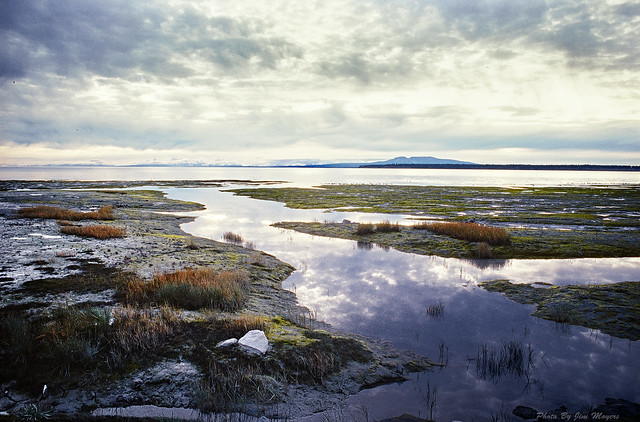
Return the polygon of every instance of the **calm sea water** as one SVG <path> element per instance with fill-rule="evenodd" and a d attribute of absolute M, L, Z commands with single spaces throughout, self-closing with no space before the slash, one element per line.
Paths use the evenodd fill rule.
<path fill-rule="evenodd" d="M 585 328 L 560 325 L 531 317 L 532 307 L 511 302 L 499 294 L 487 292 L 476 286 L 481 281 L 505 277 L 515 282 L 545 282 L 555 284 L 591 284 L 640 280 L 640 259 L 509 260 L 480 265 L 467 261 L 409 254 L 377 248 L 363 248 L 353 241 L 317 237 L 271 227 L 272 223 L 280 221 L 340 221 L 345 218 L 355 221 L 377 221 L 389 219 L 389 215 L 325 212 L 321 210 L 291 210 L 278 203 L 235 196 L 221 188 L 164 188 L 171 198 L 202 202 L 207 210 L 191 214 L 197 219 L 183 226 L 184 231 L 221 241 L 225 231 L 237 233 L 260 249 L 294 265 L 297 269 L 283 285 L 295 292 L 301 303 L 314 311 L 319 318 L 343 330 L 386 340 L 398 347 L 414 350 L 447 364 L 442 369 L 413 375 L 410 381 L 364 391 L 349 400 L 353 415 L 359 415 L 357 409 L 365 409 L 373 420 L 409 413 L 442 421 L 517 420 L 510 412 L 518 405 L 529 406 L 542 412 L 566 405 L 571 413 L 583 412 L 611 397 L 640 402 L 640 343 L 616 338 Z M 640 184 L 640 174 L 621 172 L 574 172 L 461 170 L 202 168 L 0 168 L 1 179 L 158 180 L 193 179 L 282 181 L 295 186 L 311 186 L 327 183 L 360 183 L 489 186 L 534 185 L 539 186 Z M 482 350 L 498 353 L 508 344 L 520 345 L 528 356 L 523 372 L 513 371 L 496 376 L 486 376 L 476 358 Z M 444 309 L 440 315 L 430 316 L 426 309 L 437 304 Z M 404 216 L 390 216 L 401 222 Z"/>
<path fill-rule="evenodd" d="M 519 185 L 554 186 L 595 184 L 599 185 L 620 184 L 640 184 L 640 173 L 636 172 L 541 171 L 505 170 L 462 170 L 440 169 L 361 169 L 357 168 L 339 169 L 307 168 L 256 168 L 246 167 L 210 168 L 188 167 L 0 167 L 0 179 L 9 180 L 200 180 L 204 179 L 225 180 L 233 179 L 246 180 L 285 181 L 297 186 L 311 186 L 326 183 L 358 183 L 387 184 L 481 186 L 506 186 Z"/>

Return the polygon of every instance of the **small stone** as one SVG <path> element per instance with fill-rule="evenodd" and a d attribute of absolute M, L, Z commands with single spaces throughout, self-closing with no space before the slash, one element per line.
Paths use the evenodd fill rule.
<path fill-rule="evenodd" d="M 258 354 L 263 355 L 268 349 L 269 345 L 268 340 L 265 335 L 263 331 L 259 330 L 251 330 L 241 338 L 238 342 L 245 352 L 253 354 Z"/>
<path fill-rule="evenodd" d="M 525 420 L 528 420 L 537 418 L 538 412 L 534 409 L 530 407 L 522 406 L 516 406 L 512 412 L 512 414 L 521 418 Z"/>
<path fill-rule="evenodd" d="M 230 338 L 230 339 L 225 340 L 218 343 L 216 346 L 217 347 L 223 348 L 233 346 L 237 344 L 238 343 L 238 339 L 234 338 Z"/>

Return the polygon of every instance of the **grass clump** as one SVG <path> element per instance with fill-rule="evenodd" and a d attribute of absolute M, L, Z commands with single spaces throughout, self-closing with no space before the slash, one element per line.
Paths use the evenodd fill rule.
<path fill-rule="evenodd" d="M 42 205 L 33 207 L 23 208 L 18 210 L 18 215 L 23 218 L 31 218 L 52 219 L 74 221 L 90 219 L 91 220 L 110 220 L 114 219 L 113 210 L 114 212 L 114 206 L 104 206 L 95 211 L 83 212 L 71 210 L 59 207 Z"/>
<path fill-rule="evenodd" d="M 492 250 L 490 245 L 486 242 L 481 242 L 477 244 L 476 243 L 475 252 L 476 256 L 481 259 L 488 259 L 492 258 Z"/>
<path fill-rule="evenodd" d="M 375 233 L 375 225 L 370 223 L 359 223 L 356 229 L 355 235 L 367 235 Z"/>
<path fill-rule="evenodd" d="M 432 318 L 441 318 L 444 314 L 445 305 L 442 301 L 438 301 L 438 302 L 432 304 L 426 307 L 426 315 Z"/>
<path fill-rule="evenodd" d="M 414 225 L 414 229 L 423 230 L 427 230 L 435 234 L 444 235 L 458 239 L 473 242 L 484 242 L 490 245 L 506 245 L 510 244 L 510 234 L 503 228 L 488 226 L 473 222 L 451 222 L 449 223 L 421 223 Z"/>
<path fill-rule="evenodd" d="M 479 377 L 483 379 L 490 379 L 496 381 L 502 377 L 512 375 L 518 378 L 523 377 L 530 378 L 531 373 L 534 368 L 534 361 L 533 363 L 534 351 L 529 343 L 526 350 L 522 342 L 515 340 L 511 340 L 508 342 L 502 341 L 502 346 L 499 350 L 484 343 L 482 343 L 477 352 L 476 363 L 476 371 Z"/>
<path fill-rule="evenodd" d="M 162 307 L 158 310 L 136 308 L 128 306 L 121 306 L 114 309 L 110 321 L 109 335 L 105 339 L 106 347 L 109 351 L 108 359 L 111 366 L 121 366 L 128 358 L 132 356 L 152 353 L 162 348 L 165 340 L 175 332 L 179 324 L 179 314 L 166 307 Z"/>
<path fill-rule="evenodd" d="M 364 363 L 369 362 L 373 355 L 364 345 L 355 339 L 336 336 L 317 330 L 305 330 L 303 333 L 306 338 L 314 340 L 302 347 L 286 347 L 280 350 L 280 357 L 290 372 L 289 376 L 296 381 L 320 383 L 329 375 L 339 371 L 352 361 Z"/>
<path fill-rule="evenodd" d="M 177 272 L 157 275 L 148 282 L 135 278 L 130 279 L 119 287 L 124 296 L 127 303 L 153 303 L 177 307 L 191 310 L 209 308 L 225 311 L 236 311 L 244 304 L 249 285 L 249 278 L 246 272 L 238 270 L 217 272 L 211 269 L 185 269 Z"/>
<path fill-rule="evenodd" d="M 400 231 L 400 227 L 398 223 L 392 223 L 388 221 L 384 221 L 376 224 L 368 223 L 359 223 L 354 234 L 359 235 L 367 235 L 377 233 L 387 233 L 398 232 Z"/>
<path fill-rule="evenodd" d="M 73 235 L 81 237 L 89 237 L 99 239 L 121 238 L 126 236 L 126 230 L 122 228 L 105 225 L 91 225 L 85 226 L 65 225 L 61 225 L 60 229 L 61 233 Z"/>
<path fill-rule="evenodd" d="M 76 307 L 60 305 L 38 318 L 29 317 L 23 313 L 4 314 L 0 322 L 0 378 L 17 380 L 22 387 L 27 389 L 42 388 L 42 384 L 53 385 L 85 378 L 90 374 L 109 374 L 122 369 L 131 361 L 142 361 L 156 355 L 164 348 L 165 340 L 178 328 L 179 320 L 175 313 L 167 308 L 158 310 L 118 307 L 113 309 L 96 307 Z"/>
<path fill-rule="evenodd" d="M 382 233 L 400 232 L 400 227 L 398 223 L 392 223 L 388 221 L 383 221 L 383 222 L 376 224 L 376 231 Z"/>
<path fill-rule="evenodd" d="M 228 231 L 223 234 L 223 239 L 228 242 L 240 245 L 244 242 L 244 240 L 242 236 L 238 234 Z"/>

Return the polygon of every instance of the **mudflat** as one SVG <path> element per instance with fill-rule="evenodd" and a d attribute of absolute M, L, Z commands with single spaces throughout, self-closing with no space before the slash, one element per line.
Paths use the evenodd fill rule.
<path fill-rule="evenodd" d="M 191 409 L 197 412 L 235 412 L 272 417 L 300 417 L 330 409 L 358 390 L 405 379 L 409 372 L 426 370 L 434 364 L 427 359 L 372 340 L 339 332 L 312 318 L 308 310 L 298 305 L 295 294 L 282 288 L 281 282 L 295 269 L 273 256 L 242 245 L 194 237 L 182 231 L 179 225 L 195 218 L 184 214 L 203 209 L 201 204 L 171 200 L 158 190 L 140 189 L 149 182 L 2 182 L 0 186 L 0 249 L 3 259 L 0 275 L 0 377 L 5 394 L 0 400 L 0 410 L 19 416 L 35 414 L 61 419 L 107 415 L 132 406 L 149 406 L 164 409 Z M 241 337 L 253 329 L 264 332 L 270 345 L 266 354 L 250 353 L 238 346 L 221 347 L 222 341 Z M 81 216 L 73 221 L 30 216 L 22 210 L 43 206 L 71 210 Z M 216 182 L 153 182 L 162 186 L 221 186 Z M 100 228 L 116 228 L 118 235 L 104 238 L 91 237 Z M 86 217 L 107 206 L 113 213 L 99 221 Z M 210 295 L 202 304 L 192 305 L 188 298 Z M 65 227 L 87 228 L 71 235 Z M 212 286 L 221 280 L 225 287 Z M 201 275 L 206 281 L 192 281 Z"/>

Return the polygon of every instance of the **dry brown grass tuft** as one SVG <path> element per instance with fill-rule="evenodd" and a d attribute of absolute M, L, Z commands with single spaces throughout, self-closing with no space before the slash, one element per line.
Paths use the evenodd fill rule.
<path fill-rule="evenodd" d="M 492 252 L 491 248 L 489 244 L 485 242 L 481 242 L 476 245 L 476 247 L 475 252 L 477 257 L 483 259 L 488 259 L 492 258 Z"/>
<path fill-rule="evenodd" d="M 359 235 L 367 235 L 377 233 L 385 233 L 398 232 L 400 231 L 400 227 L 398 223 L 392 223 L 387 220 L 380 223 L 375 224 L 369 223 L 359 223 L 354 234 Z"/>
<path fill-rule="evenodd" d="M 83 212 L 71 210 L 53 206 L 46 206 L 38 206 L 19 209 L 18 212 L 19 216 L 25 218 L 34 218 L 51 219 L 75 221 L 88 219 L 97 220 L 110 220 L 114 219 L 113 212 L 114 208 L 111 206 L 106 206 L 102 207 L 97 211 Z"/>
<path fill-rule="evenodd" d="M 235 318 L 231 318 L 217 319 L 214 325 L 216 330 L 225 333 L 223 337 L 228 338 L 239 335 L 243 335 L 249 331 L 254 330 L 268 331 L 271 325 L 271 321 L 267 317 L 263 317 L 252 315 L 241 315 Z"/>
<path fill-rule="evenodd" d="M 480 224 L 473 222 L 452 222 L 450 223 L 432 223 L 434 224 L 421 223 L 414 225 L 414 229 L 428 230 L 436 234 L 445 235 L 458 239 L 473 242 L 484 242 L 490 245 L 505 245 L 510 244 L 510 237 L 508 232 L 503 228 L 493 227 Z"/>
<path fill-rule="evenodd" d="M 240 245 L 242 244 L 244 240 L 242 236 L 238 234 L 228 231 L 230 232 L 225 232 L 223 235 L 223 239 L 228 242 Z"/>
<path fill-rule="evenodd" d="M 113 310 L 113 321 L 109 331 L 108 342 L 111 351 L 129 355 L 136 353 L 157 350 L 165 338 L 172 334 L 179 323 L 179 314 L 164 306 L 158 310 L 133 308 L 128 306 L 121 306 Z"/>
<path fill-rule="evenodd" d="M 398 232 L 400 231 L 400 227 L 398 223 L 392 223 L 388 221 L 383 221 L 383 222 L 376 224 L 376 231 L 381 233 Z"/>
<path fill-rule="evenodd" d="M 359 223 L 356 230 L 355 234 L 358 235 L 366 235 L 375 233 L 375 227 L 373 224 L 369 223 Z"/>
<path fill-rule="evenodd" d="M 126 236 L 126 230 L 122 228 L 105 225 L 74 226 L 74 225 L 64 225 L 60 227 L 60 231 L 65 234 L 75 235 L 82 237 L 90 237 L 100 239 L 121 238 Z"/>
<path fill-rule="evenodd" d="M 238 309 L 243 305 L 249 285 L 249 277 L 245 271 L 227 271 L 217 272 L 211 269 L 185 269 L 177 272 L 157 275 L 149 282 L 134 279 L 126 282 L 120 288 L 128 303 L 156 303 L 188 309 L 212 308 L 227 311 L 233 311 Z"/>

